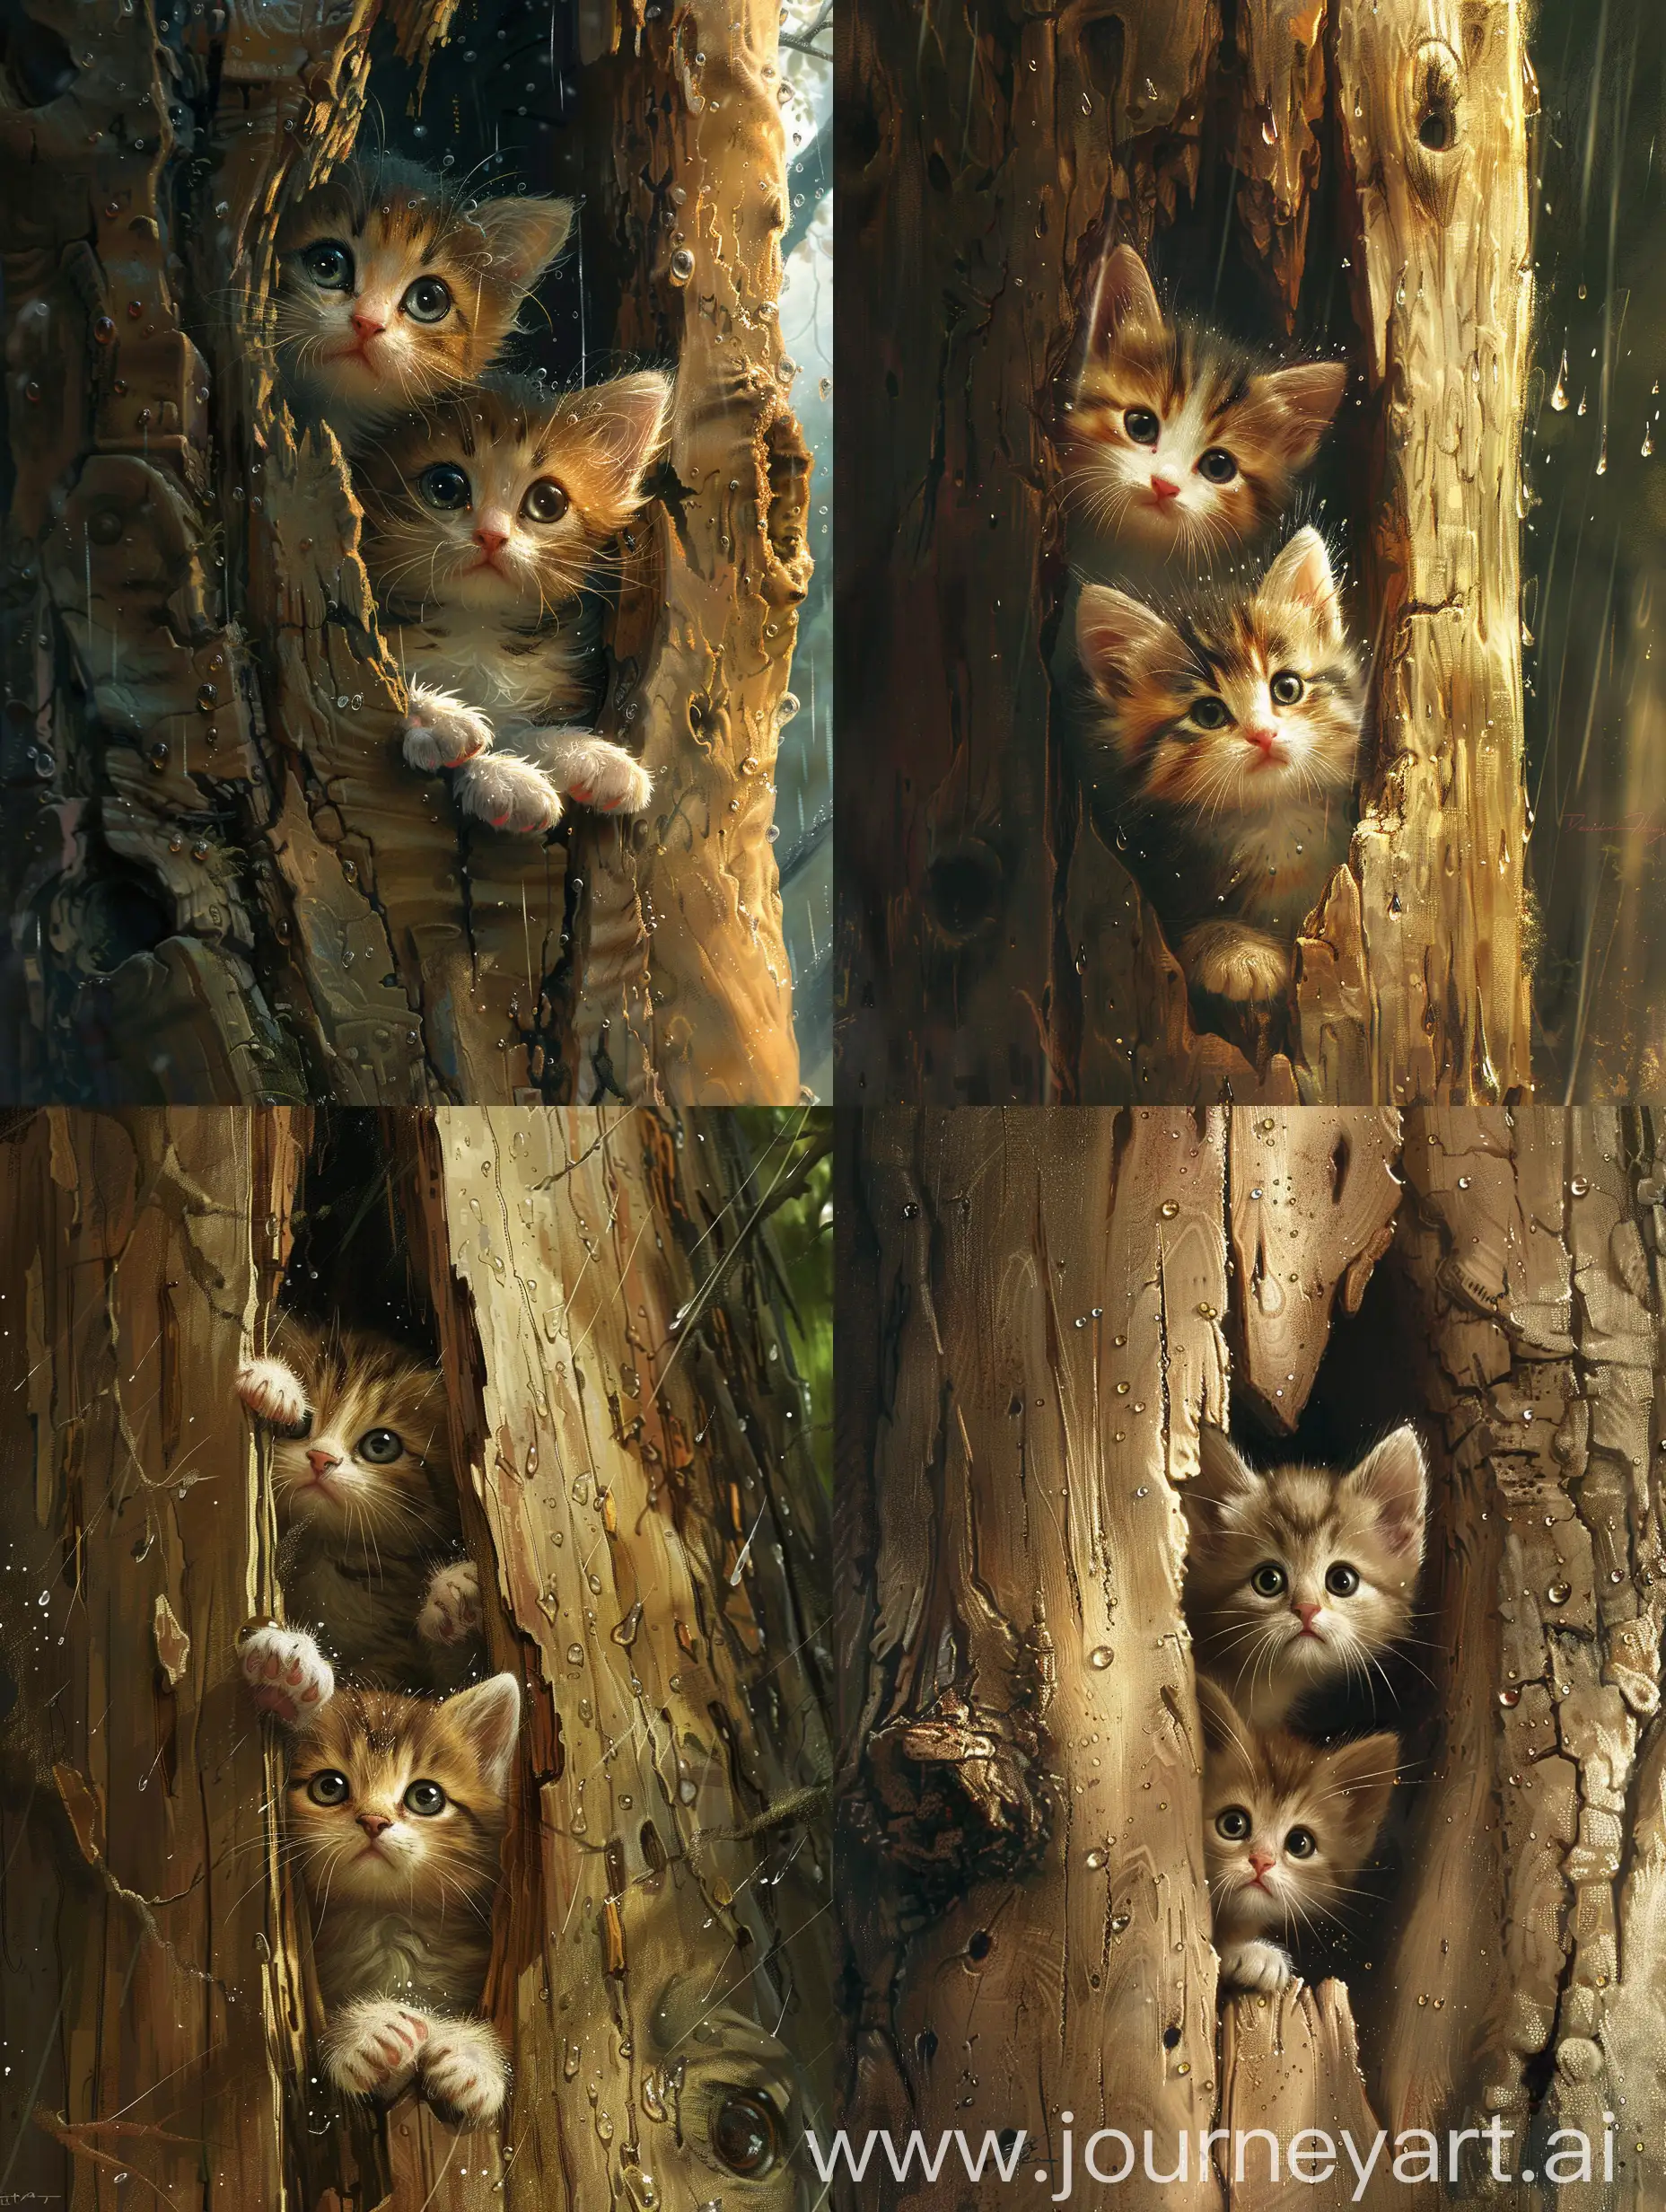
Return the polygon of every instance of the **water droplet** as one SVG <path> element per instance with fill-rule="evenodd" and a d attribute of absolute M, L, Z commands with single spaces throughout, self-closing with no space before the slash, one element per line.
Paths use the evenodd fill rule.
<path fill-rule="evenodd" d="M 1100 1645 L 1090 1651 L 1088 1657 L 1090 1667 L 1101 1671 L 1109 1666 L 1113 1659 L 1112 1648 L 1107 1645 Z"/>
<path fill-rule="evenodd" d="M 1547 1602 L 1554 1606 L 1561 1606 L 1566 1603 L 1571 1596 L 1571 1585 L 1565 1582 L 1558 1582 L 1550 1584 L 1546 1593 Z"/>
<path fill-rule="evenodd" d="M 1513 1687 L 1506 1687 L 1497 1692 L 1497 1700 L 1500 1706 L 1508 1708 L 1513 1708 L 1518 1705 L 1520 1698 L 1520 1690 Z"/>
<path fill-rule="evenodd" d="M 1589 1193 L 1591 1186 L 1588 1179 L 1583 1175 L 1576 1174 L 1571 1178 L 1569 1185 L 1571 1195 L 1576 1198 L 1581 1198 Z"/>
<path fill-rule="evenodd" d="M 670 274 L 672 282 L 680 285 L 687 284 L 692 276 L 695 268 L 695 258 L 692 250 L 685 246 L 677 249 L 671 255 L 670 266 Z"/>
<path fill-rule="evenodd" d="M 1108 1854 L 1102 1849 L 1097 1847 L 1087 1852 L 1085 1863 L 1090 1869 L 1098 1870 L 1105 1865 Z"/>
<path fill-rule="evenodd" d="M 1567 364 L 1565 348 L 1563 352 L 1555 385 L 1551 393 L 1549 404 L 1555 411 L 1565 411 L 1568 405 L 1565 383 Z"/>
<path fill-rule="evenodd" d="M 1161 1218 L 1171 1219 L 1177 1216 L 1179 1210 L 1179 1203 L 1171 1198 L 1162 1202 L 1160 1208 Z"/>
<path fill-rule="evenodd" d="M 1472 1179 L 1466 1175 L 1460 1175 L 1457 1180 L 1457 1187 L 1461 1190 L 1470 1189 Z"/>

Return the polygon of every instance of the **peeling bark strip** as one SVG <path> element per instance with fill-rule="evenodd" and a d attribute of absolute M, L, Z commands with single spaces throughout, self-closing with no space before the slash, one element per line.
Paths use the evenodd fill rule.
<path fill-rule="evenodd" d="M 293 2122 L 286 2107 L 303 2047 L 299 1977 L 272 1901 L 278 1769 L 238 1693 L 233 1633 L 245 1618 L 274 1610 L 274 1522 L 254 1479 L 254 1448 L 231 1380 L 284 1260 L 303 1127 L 285 1114 L 214 1118 L 180 1110 L 115 1116 L 56 1112 L 30 1119 L 0 1146 L 0 1246 L 4 1258 L 0 1399 L 7 1479 L 0 1488 L 0 1541 L 8 1571 L 0 1620 L 0 1670 L 12 1694 L 0 1718 L 1 2029 L 8 2057 L 1 2187 L 16 2200 L 85 2208 L 111 2202 L 111 2173 L 130 2172 L 129 2194 L 238 2212 L 284 2204 Z"/>
<path fill-rule="evenodd" d="M 516 2076 L 502 2198 L 476 2191 L 469 2206 L 575 2212 L 614 2200 L 690 2207 L 741 2190 L 764 2212 L 792 2212 L 804 2125 L 826 2133 L 833 2069 L 824 1786 L 830 1769 L 825 1520 L 763 1230 L 709 1286 L 759 1200 L 726 1116 L 666 1120 L 609 1110 L 449 1112 L 404 1124 L 419 1171 L 425 1257 L 471 1490 L 464 1504 L 487 1593 L 492 1658 L 527 1683 L 531 1781 L 509 1843 L 491 1993 L 514 2049 Z M 773 2175 L 743 2183 L 719 2146 L 750 2084 L 788 2115 Z"/>
<path fill-rule="evenodd" d="M 665 593 L 652 659 L 626 709 L 627 742 L 637 718 L 656 793 L 649 815 L 632 826 L 587 824 L 576 847 L 592 873 L 588 957 L 576 1027 L 588 1097 L 607 1093 L 715 1104 L 797 1102 L 799 1069 L 772 829 L 779 731 L 798 707 L 787 687 L 798 615 L 812 569 L 808 542 L 810 457 L 786 398 L 793 380 L 776 319 L 788 196 L 776 74 L 778 11 L 772 0 L 684 0 L 653 22 L 627 0 L 614 21 L 615 57 L 602 67 L 614 155 L 603 198 L 615 250 L 630 271 L 618 343 L 678 360 L 670 461 L 677 486 L 661 527 Z"/>
<path fill-rule="evenodd" d="M 1343 8 L 1337 40 L 1337 105 L 1354 210 L 1350 242 L 1355 310 L 1381 415 L 1367 579 L 1376 662 L 1377 755 L 1352 856 L 1363 926 L 1359 944 L 1308 948 L 1297 988 L 1304 1055 L 1318 1066 L 1321 1031 L 1351 1027 L 1376 1101 L 1492 1101 L 1530 1089 L 1529 996 L 1522 952 L 1527 816 L 1523 764 L 1520 571 L 1520 438 L 1531 303 L 1526 142 L 1529 84 L 1521 0 L 1487 0 L 1434 14 L 1417 0 Z M 1368 1011 L 1340 1012 L 1338 991 L 1367 997 Z"/>
<path fill-rule="evenodd" d="M 841 1094 L 862 1102 L 1199 1102 L 1355 1104 L 1497 1101 L 1529 1091 L 1517 453 L 1530 329 L 1523 8 L 1516 0 L 1431 11 L 1420 1 L 1238 0 L 1226 50 L 1213 0 L 1074 0 L 1053 12 L 861 0 L 840 22 L 840 246 L 865 279 L 838 319 L 845 434 L 839 593 L 841 711 L 862 742 L 845 749 L 839 789 Z M 1365 763 L 1364 820 L 1300 951 L 1291 1041 L 1278 1051 L 1193 1031 L 1183 979 L 1137 886 L 1084 813 L 1051 715 L 1047 669 L 1062 582 L 1057 479 L 1046 425 L 1102 250 L 1127 237 L 1192 271 L 1186 304 L 1207 312 L 1211 275 L 1246 257 L 1266 284 L 1268 338 L 1293 331 L 1322 149 L 1340 184 L 1357 338 L 1375 408 L 1365 501 L 1349 518 L 1370 555 L 1357 620 L 1375 649 L 1376 758 Z M 1232 218 L 1206 245 L 1199 177 Z"/>
<path fill-rule="evenodd" d="M 1117 2199 L 1148 2212 L 1175 2201 L 1252 2212 L 1334 2200 L 1252 2146 L 1244 2180 L 1197 2170 L 1198 2129 L 1348 2131 L 1365 2155 L 1379 2129 L 1434 2130 L 1445 2175 L 1451 2131 L 1502 2121 L 1516 2212 L 1644 2212 L 1666 2199 L 1666 2125 L 1659 2058 L 1666 1830 L 1661 1682 L 1666 1586 L 1660 1487 L 1666 1457 L 1666 1159 L 1652 1112 L 1426 1108 L 1392 1113 L 1095 1111 L 864 1115 L 844 1148 L 841 1278 L 860 1291 L 841 1338 L 843 1647 L 837 1831 L 855 2051 L 844 2123 L 853 2130 L 1025 2128 L 1027 2167 L 1058 2156 L 1057 2113 L 1072 2111 L 1076 2154 L 1092 2129 L 1151 2129 L 1161 2173 L 1181 2127 L 1193 2130 L 1187 2188 L 1128 2177 Z M 1224 1304 L 1258 1414 L 1293 1428 L 1310 1400 L 1327 1339 L 1374 1266 L 1393 1286 L 1368 1347 L 1432 1448 L 1428 1569 L 1415 1652 L 1429 1710 L 1401 1713 L 1408 1816 L 1400 1871 L 1355 2014 L 1342 1981 L 1223 2006 L 1216 2037 L 1174 1484 L 1190 1471 L 1197 1417 L 1226 1410 Z M 964 1811 L 1017 1795 L 920 1790 L 899 1812 L 893 1778 L 951 1752 L 971 1771 L 1004 1779 L 1022 1726 L 1039 1746 L 1022 1770 L 1041 1808 L 1030 1859 L 1009 1874 L 986 1865 L 990 1828 Z M 1459 2151 L 1459 2190 L 1393 2179 L 1391 2145 L 1359 2201 L 1420 2212 L 1479 2198 L 1491 2154 L 1473 2138 Z M 866 2191 L 861 2206 L 959 2212 L 967 2184 L 946 2168 L 938 2184 Z M 1542 2180 L 1554 2129 L 1582 2130 L 1594 2149 L 1591 2184 Z M 1614 2180 L 1602 2181 L 1605 2115 L 1617 2115 Z M 978 1770 L 967 1714 L 991 1747 Z M 1268 1299 L 1276 1274 L 1295 1312 Z"/>
<path fill-rule="evenodd" d="M 1208 2125 L 1214 2093 L 1214 1974 L 1201 1856 L 1197 1720 L 1183 1643 L 1152 1624 L 1177 1620 L 1183 1531 L 1176 1485 L 1195 1472 L 1198 1419 L 1225 1418 L 1224 1117 L 1173 1112 L 889 1112 L 864 1118 L 857 1194 L 877 1272 L 873 1310 L 855 1317 L 880 1379 L 869 1459 L 860 1470 L 872 1550 L 850 1570 L 861 1609 L 843 1639 L 840 1889 L 862 2003 L 846 2127 L 956 2128 L 1023 2128 L 1036 2164 L 1058 2153 L 1058 2110 L 1074 2110 L 1078 2137 L 1107 2124 L 1171 2137 Z M 1022 1777 L 1005 1829 L 1024 1836 L 1030 1865 L 1007 1864 L 960 1808 L 986 1806 L 972 1743 L 939 1744 L 950 1703 L 995 1746 L 984 1771 Z M 958 2207 L 967 2185 L 946 2170 L 935 2190 L 870 2176 L 864 2206 Z M 952 1800 L 941 1785 L 899 1811 L 893 1778 L 926 1771 L 943 1748 L 957 1751 L 966 1778 Z M 1193 2208 L 1219 2201 L 1195 2175 L 1162 2201 Z"/>
<path fill-rule="evenodd" d="M 774 75 L 776 11 L 753 0 L 742 31 L 712 8 L 689 7 L 610 66 L 620 114 L 614 181 L 632 251 L 658 297 L 685 291 L 684 312 L 636 312 L 617 339 L 680 358 L 672 459 L 682 496 L 664 546 L 665 605 L 609 704 L 623 736 L 643 726 L 659 796 L 644 822 L 625 830 L 579 818 L 570 843 L 512 838 L 458 821 L 444 783 L 415 776 L 399 757 L 404 687 L 377 639 L 353 499 L 329 434 L 296 440 L 267 369 L 275 211 L 346 153 L 364 110 L 370 33 L 385 16 L 405 59 L 423 64 L 450 29 L 453 0 L 323 0 L 174 12 L 162 31 L 153 0 L 26 0 L 31 70 L 0 85 L 0 248 L 6 255 L 8 412 L 17 483 L 4 539 L 0 633 L 9 703 L 0 773 L 17 795 L 0 826 L 0 874 L 15 922 L 0 994 L 13 1095 L 233 1103 L 305 1099 L 390 1104 L 621 1093 L 792 1103 L 799 1089 L 770 828 L 777 724 L 809 562 L 802 525 L 808 462 L 785 399 L 775 310 L 785 189 Z M 660 191 L 668 163 L 687 226 L 671 242 Z"/>

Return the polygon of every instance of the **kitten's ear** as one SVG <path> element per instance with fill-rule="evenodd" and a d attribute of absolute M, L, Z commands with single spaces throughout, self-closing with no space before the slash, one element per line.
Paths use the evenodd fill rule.
<path fill-rule="evenodd" d="M 614 379 L 574 396 L 574 410 L 585 440 L 589 462 L 601 480 L 597 488 L 607 505 L 626 511 L 636 505 L 642 476 L 664 443 L 673 393 L 672 379 L 659 372 L 643 372 Z"/>
<path fill-rule="evenodd" d="M 1082 663 L 1100 692 L 1108 696 L 1118 689 L 1135 665 L 1161 641 L 1169 627 L 1161 615 L 1140 601 L 1109 587 L 1089 584 L 1082 588 L 1076 610 L 1076 643 Z"/>
<path fill-rule="evenodd" d="M 1423 1556 L 1426 1505 L 1427 1470 L 1423 1445 L 1416 1429 L 1407 1424 L 1393 1432 L 1371 1452 L 1347 1477 L 1344 1488 L 1373 1508 L 1383 1540 L 1410 1566 L 1419 1564 Z"/>
<path fill-rule="evenodd" d="M 1209 1677 L 1200 1674 L 1196 1677 L 1197 1696 L 1206 1749 L 1217 1753 L 1245 1749 L 1245 1725 L 1228 1695 Z"/>
<path fill-rule="evenodd" d="M 1298 531 L 1278 554 L 1263 580 L 1258 597 L 1293 601 L 1307 610 L 1328 633 L 1340 636 L 1343 626 L 1339 592 L 1325 542 L 1319 531 L 1310 526 Z"/>
<path fill-rule="evenodd" d="M 484 201 L 475 208 L 471 220 L 485 235 L 494 273 L 519 291 L 528 291 L 559 255 L 570 233 L 575 209 L 570 200 L 548 198 L 519 198 Z"/>
<path fill-rule="evenodd" d="M 490 1786 L 498 1794 L 504 1792 L 519 1733 L 522 1693 L 515 1675 L 502 1672 L 445 1700 L 443 1710 L 448 1720 L 460 1726 L 476 1753 Z"/>
<path fill-rule="evenodd" d="M 1219 1535 L 1230 1510 L 1255 1499 L 1261 1490 L 1261 1479 L 1240 1455 L 1225 1431 L 1206 1423 L 1199 1427 L 1199 1473 L 1181 1488 L 1182 1501 L 1195 1537 L 1204 1540 Z"/>
<path fill-rule="evenodd" d="M 1270 433 L 1284 461 L 1293 472 L 1306 468 L 1312 460 L 1340 405 L 1346 387 L 1347 370 L 1345 363 L 1313 362 L 1268 373 L 1262 381 L 1264 391 L 1276 402 L 1277 412 Z"/>
<path fill-rule="evenodd" d="M 1399 1760 L 1399 1742 L 1397 1734 L 1387 1731 L 1338 1747 L 1329 1757 L 1329 1782 L 1338 1795 L 1346 1824 L 1359 1848 L 1367 1849 L 1385 1816 Z"/>
<path fill-rule="evenodd" d="M 1155 334 L 1162 329 L 1162 312 L 1146 268 L 1135 248 L 1126 243 L 1118 246 L 1102 264 L 1093 303 L 1090 347 L 1095 353 L 1108 352 L 1130 326 Z"/>

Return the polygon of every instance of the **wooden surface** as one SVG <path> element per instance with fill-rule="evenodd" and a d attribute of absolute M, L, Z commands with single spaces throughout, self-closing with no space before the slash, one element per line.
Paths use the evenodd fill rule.
<path fill-rule="evenodd" d="M 421 1194 L 423 1251 L 454 1393 L 469 1529 L 496 1567 L 487 1593 L 490 1651 L 526 1683 L 529 1781 L 511 1834 L 490 1994 L 516 2054 L 500 2200 L 484 2179 L 467 2204 L 567 2212 L 620 2199 L 697 2205 L 737 2188 L 709 2145 L 715 2085 L 757 2082 L 789 2116 L 789 2136 L 825 2121 L 832 2064 L 825 1918 L 830 1869 L 817 1787 L 829 1772 L 824 1515 L 760 1228 L 715 1279 L 763 1192 L 740 1187 L 741 1155 L 721 1117 L 509 1110 L 444 1112 L 411 1130 Z M 795 2164 L 748 2186 L 759 2212 L 792 2212 Z"/>
<path fill-rule="evenodd" d="M 777 73 L 778 9 L 767 0 L 688 0 L 653 22 L 621 14 L 618 54 L 597 72 L 605 92 L 590 112 L 614 142 L 602 198 L 613 248 L 631 267 L 617 343 L 678 364 L 669 455 L 678 487 L 674 514 L 656 522 L 663 597 L 637 688 L 625 698 L 625 742 L 639 734 L 656 791 L 647 815 L 627 828 L 586 821 L 574 849 L 590 881 L 583 988 L 575 1022 L 583 1098 L 623 1093 L 686 1102 L 795 1104 L 801 1085 L 772 829 L 779 730 L 796 707 L 787 689 L 799 609 L 809 585 L 810 458 L 790 404 L 792 376 L 776 316 L 788 198 Z"/>
<path fill-rule="evenodd" d="M 1359 883 L 1361 940 L 1356 954 L 1328 932 L 1328 953 L 1311 962 L 1299 990 L 1304 1058 L 1319 1062 L 1318 1032 L 1350 1025 L 1369 1068 L 1372 1100 L 1485 1102 L 1530 1090 L 1528 989 L 1522 952 L 1526 825 L 1521 653 L 1519 444 L 1531 311 L 1526 148 L 1526 8 L 1515 0 L 1433 12 L 1421 0 L 1346 7 L 1337 18 L 1335 101 L 1354 212 L 1342 231 L 1377 422 L 1365 583 L 1375 654 L 1376 753 L 1350 863 Z M 1363 989 L 1367 1009 L 1345 1017 L 1339 1001 Z"/>
<path fill-rule="evenodd" d="M 841 1842 L 848 1935 L 864 2031 L 845 2125 L 967 2126 L 1025 2129 L 1035 2164 L 1058 2155 L 1058 2111 L 1074 2111 L 1078 2140 L 1097 2127 L 1152 2128 L 1160 2142 L 1207 2125 L 1214 2097 L 1214 1970 L 1198 1845 L 1198 1729 L 1180 1637 L 1153 1635 L 1152 1624 L 1177 1618 L 1184 1526 L 1177 1485 L 1196 1471 L 1198 1421 L 1225 1418 L 1224 1120 L 1181 1112 L 1039 1114 L 991 1110 L 868 1116 L 854 1192 L 876 1254 L 876 1299 L 853 1326 L 877 1338 L 877 1368 L 886 1376 L 857 1522 L 872 1550 L 852 1565 L 862 1608 L 844 1645 Z M 965 2192 L 946 2170 L 935 2188 L 869 2182 L 864 2205 L 958 2208 Z M 1201 2207 L 1219 2200 L 1194 2174 L 1189 2188 L 1127 2187 L 1127 2202 Z"/>
<path fill-rule="evenodd" d="M 123 1117 L 56 1111 L 28 1119 L 0 1145 L 0 1228 L 6 1257 L 0 1350 L 7 1480 L 0 1497 L 6 1584 L 0 1617 L 4 1673 L 16 1694 L 0 1722 L 0 1860 L 5 1864 L 0 2020 L 8 2070 L 0 2087 L 0 2194 L 83 2212 L 116 2205 L 121 2172 L 132 2199 L 229 2211 L 283 2204 L 296 2121 L 290 2085 L 302 2055 L 300 1986 L 269 1884 L 278 1862 L 273 1794 L 280 1769 L 241 1693 L 233 1637 L 244 1619 L 274 1609 L 275 1521 L 254 1480 L 254 1445 L 231 1382 L 285 1254 L 301 1133 L 287 1114 L 229 1121 L 181 1111 Z"/>

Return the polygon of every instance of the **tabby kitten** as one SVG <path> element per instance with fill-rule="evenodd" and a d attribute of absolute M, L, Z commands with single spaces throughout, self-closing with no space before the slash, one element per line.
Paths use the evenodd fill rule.
<path fill-rule="evenodd" d="M 472 391 L 409 417 L 390 429 L 364 460 L 364 555 L 382 610 L 384 631 L 411 684 L 404 758 L 425 773 L 454 768 L 456 797 L 463 812 L 504 830 L 538 834 L 556 825 L 566 796 L 603 811 L 640 812 L 651 797 L 651 778 L 627 749 L 573 723 L 592 711 L 600 660 L 590 584 L 614 540 L 641 509 L 642 477 L 662 441 L 671 388 L 665 375 L 642 372 L 572 393 L 552 391 L 532 379 L 492 373 Z"/>
<path fill-rule="evenodd" d="M 408 1347 L 375 1332 L 334 1326 L 325 1330 L 287 1314 L 280 1319 L 269 1352 L 243 1365 L 234 1386 L 246 1407 L 274 1431 L 272 1465 L 280 1539 L 278 1571 L 289 1619 L 315 1628 L 337 1662 L 356 1678 L 390 1688 L 443 1689 L 465 1680 L 477 1655 L 480 1616 L 477 1572 L 471 1561 L 455 1559 L 460 1542 L 443 1376 Z M 294 1637 L 266 1626 L 244 1649 L 270 1668 L 256 1689 L 261 1702 L 292 1723 L 298 1716 L 293 1683 Z"/>
<path fill-rule="evenodd" d="M 520 1690 L 514 1675 L 504 1672 L 439 1703 L 373 1690 L 344 1690 L 307 1701 L 310 1719 L 292 1747 L 285 1795 L 285 1842 L 300 1870 L 313 1916 L 313 1953 L 327 2017 L 320 2054 L 329 2077 L 346 2093 L 390 2100 L 416 2077 L 429 2103 L 465 2126 L 483 2125 L 502 2111 L 509 2078 L 508 2057 L 494 2028 L 477 2015 L 489 1954 L 491 1909 L 520 1716 Z M 325 1665 L 315 1646 L 302 1660 L 304 1688 L 321 1690 Z"/>
<path fill-rule="evenodd" d="M 1076 610 L 1076 644 L 1090 697 L 1080 701 L 1072 725 L 1091 803 L 1114 823 L 1116 838 L 1159 915 L 1195 995 L 1241 1005 L 1275 1001 L 1288 986 L 1296 934 L 1346 849 L 1365 695 L 1358 658 L 1346 636 L 1339 595 L 1324 540 L 1311 527 L 1296 532 L 1254 585 L 1221 588 L 1160 606 L 1105 585 L 1083 585 Z"/>
<path fill-rule="evenodd" d="M 1097 575 L 1202 566 L 1262 538 L 1287 507 L 1296 478 L 1311 464 L 1342 399 L 1346 373 L 1343 363 L 1309 362 L 1283 366 L 1258 360 L 1238 343 L 1188 319 L 1165 317 L 1143 260 L 1131 246 L 1122 244 L 1102 264 L 1090 324 L 1086 360 L 1074 399 L 1065 409 L 1059 442 L 1065 499 L 1084 543 L 1072 548 L 1077 563 Z"/>
<path fill-rule="evenodd" d="M 357 155 L 284 215 L 278 230 L 277 356 L 287 391 L 303 418 L 322 419 L 349 445 L 387 417 L 476 380 L 501 350 L 529 294 L 558 255 L 572 228 L 573 204 L 562 199 L 522 197 L 468 204 L 461 188 L 418 165 L 383 153 Z"/>
<path fill-rule="evenodd" d="M 1409 1625 L 1413 1592 L 1423 1557 L 1426 1477 L 1423 1447 L 1410 1426 L 1395 1430 L 1345 1473 L 1289 1463 L 1255 1471 L 1217 1427 L 1200 1431 L 1200 1473 L 1183 1491 L 1190 1537 L 1184 1604 L 1198 1670 L 1222 1686 L 1250 1726 L 1273 1727 L 1310 1691 L 1355 1677 L 1363 1681 Z"/>
<path fill-rule="evenodd" d="M 1386 1732 L 1326 1749 L 1308 1743 L 1284 1730 L 1250 1727 L 1215 1683 L 1200 1677 L 1197 1689 L 1206 1744 L 1203 1803 L 1206 1865 L 1223 1987 L 1273 1994 L 1295 1978 L 1291 1954 L 1273 1937 L 1334 1918 L 1370 1851 L 1387 1809 L 1399 1757 L 1398 1736 Z"/>

